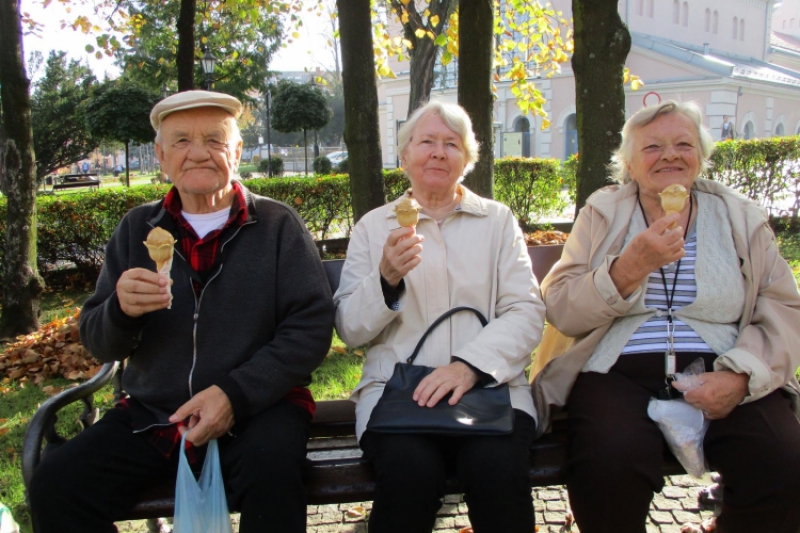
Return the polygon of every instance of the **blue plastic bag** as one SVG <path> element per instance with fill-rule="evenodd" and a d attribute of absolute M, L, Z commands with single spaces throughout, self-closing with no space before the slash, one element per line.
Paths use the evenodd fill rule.
<path fill-rule="evenodd" d="M 173 533 L 233 533 L 227 503 L 219 458 L 218 445 L 216 439 L 209 441 L 203 468 L 199 480 L 196 480 L 185 455 L 185 433 L 181 441 L 175 496 L 175 511 Z"/>

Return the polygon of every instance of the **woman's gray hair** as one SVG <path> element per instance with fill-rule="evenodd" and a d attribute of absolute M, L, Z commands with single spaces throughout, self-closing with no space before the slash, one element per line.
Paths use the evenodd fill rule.
<path fill-rule="evenodd" d="M 472 124 L 468 114 L 460 105 L 439 100 L 432 100 L 417 109 L 412 115 L 401 127 L 398 133 L 398 150 L 401 158 L 412 139 L 412 135 L 419 120 L 424 116 L 431 113 L 439 115 L 448 128 L 458 134 L 461 139 L 465 154 L 465 162 L 464 175 L 470 172 L 479 158 L 479 145 L 472 128 Z"/>
<path fill-rule="evenodd" d="M 637 130 L 648 125 L 660 116 L 675 113 L 681 113 L 692 121 L 697 129 L 700 146 L 698 147 L 702 163 L 701 168 L 701 173 L 707 170 L 710 164 L 709 159 L 714 149 L 714 142 L 709 132 L 702 123 L 702 112 L 697 102 L 679 102 L 671 99 L 659 105 L 642 108 L 627 120 L 622 130 L 622 141 L 620 146 L 613 155 L 610 167 L 613 179 L 620 183 L 625 184 L 632 180 L 627 167 L 633 157 L 634 138 Z"/>

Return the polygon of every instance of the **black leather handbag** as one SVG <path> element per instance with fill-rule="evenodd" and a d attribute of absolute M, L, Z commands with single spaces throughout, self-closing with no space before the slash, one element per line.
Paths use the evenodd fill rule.
<path fill-rule="evenodd" d="M 494 387 L 474 387 L 465 393 L 456 405 L 449 405 L 448 401 L 452 393 L 444 397 L 434 407 L 420 406 L 411 398 L 420 381 L 436 369 L 413 364 L 426 338 L 434 328 L 457 312 L 468 311 L 475 313 L 484 327 L 488 321 L 478 310 L 468 307 L 456 307 L 443 314 L 424 333 L 406 363 L 397 363 L 380 399 L 371 413 L 366 430 L 382 433 L 430 434 L 453 436 L 464 435 L 499 435 L 512 433 L 515 415 L 511 406 L 508 384 L 504 383 Z"/>

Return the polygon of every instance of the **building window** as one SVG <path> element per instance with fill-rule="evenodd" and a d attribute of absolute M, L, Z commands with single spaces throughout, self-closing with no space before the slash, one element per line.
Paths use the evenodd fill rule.
<path fill-rule="evenodd" d="M 739 22 L 738 17 L 734 17 L 733 22 L 733 31 L 732 36 L 735 41 L 738 37 L 738 32 Z"/>
<path fill-rule="evenodd" d="M 648 18 L 654 18 L 654 0 L 646 0 L 647 4 L 647 8 L 646 13 Z"/>
<path fill-rule="evenodd" d="M 782 29 L 786 29 L 787 27 L 787 21 L 785 20 L 783 20 L 782 25 Z"/>
<path fill-rule="evenodd" d="M 681 16 L 681 24 L 685 27 L 689 26 L 688 25 L 688 10 L 689 12 L 688 2 L 684 1 L 682 5 Z"/>
<path fill-rule="evenodd" d="M 744 41 L 745 35 L 745 20 L 741 18 L 739 28 L 739 39 L 740 41 Z"/>
<path fill-rule="evenodd" d="M 704 13 L 704 31 L 706 32 L 710 32 L 711 28 L 711 14 L 710 9 L 706 9 Z"/>
<path fill-rule="evenodd" d="M 747 140 L 753 139 L 755 136 L 755 128 L 752 122 L 748 121 L 745 125 L 744 130 L 744 139 Z"/>
<path fill-rule="evenodd" d="M 718 11 L 715 10 L 713 13 L 712 22 L 712 33 L 714 34 L 718 34 L 718 20 L 719 16 L 718 15 Z"/>
<path fill-rule="evenodd" d="M 790 29 L 792 29 L 792 31 L 795 27 L 796 19 L 792 18 L 790 21 Z"/>
<path fill-rule="evenodd" d="M 644 13 L 644 0 L 638 0 L 637 4 L 636 13 L 637 15 L 642 16 Z"/>
<path fill-rule="evenodd" d="M 785 135 L 785 131 L 784 126 L 781 122 L 776 128 L 775 133 L 776 136 L 783 136 Z"/>
<path fill-rule="evenodd" d="M 578 153 L 578 147 L 577 124 L 576 115 L 574 114 L 569 115 L 565 121 L 565 151 L 564 160 L 568 159 L 572 155 Z"/>
<path fill-rule="evenodd" d="M 672 21 L 675 25 L 679 23 L 679 17 L 680 7 L 679 0 L 673 0 L 673 12 Z"/>

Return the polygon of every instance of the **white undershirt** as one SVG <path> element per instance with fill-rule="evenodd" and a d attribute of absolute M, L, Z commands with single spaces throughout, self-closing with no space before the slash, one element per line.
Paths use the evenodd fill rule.
<path fill-rule="evenodd" d="M 182 210 L 182 214 L 192 227 L 201 240 L 209 233 L 215 230 L 222 228 L 230 216 L 230 207 L 219 211 L 215 211 L 211 213 L 197 214 L 188 213 Z"/>

